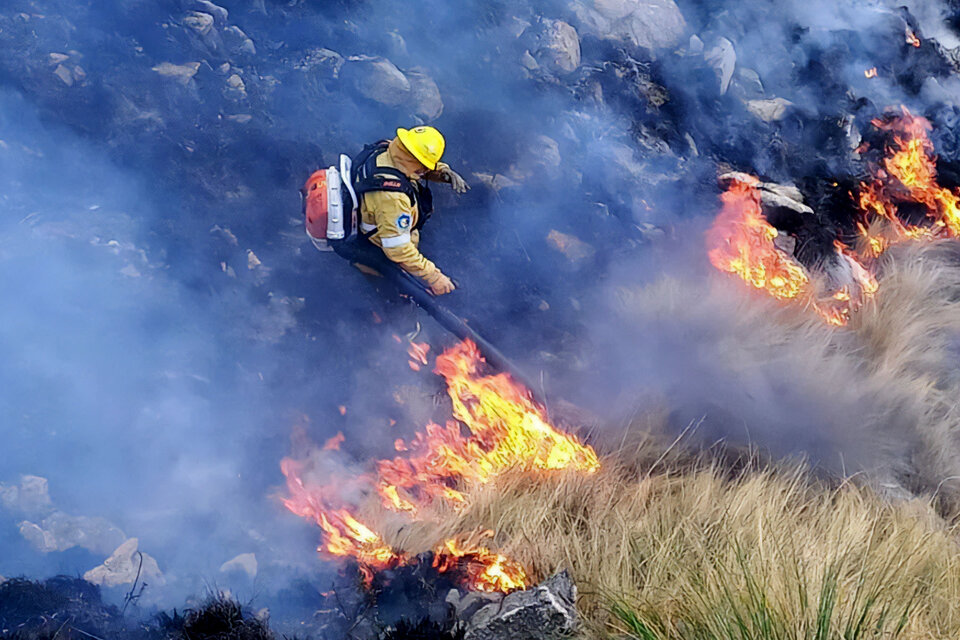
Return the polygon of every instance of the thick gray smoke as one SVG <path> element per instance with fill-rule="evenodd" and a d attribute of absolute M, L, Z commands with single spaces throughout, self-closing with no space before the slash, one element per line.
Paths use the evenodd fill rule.
<path fill-rule="evenodd" d="M 620 313 L 624 288 L 649 287 L 668 274 L 696 293 L 713 274 L 703 255 L 702 233 L 717 210 L 717 165 L 801 184 L 815 207 L 834 202 L 822 185 L 855 181 L 850 151 L 884 106 L 903 103 L 941 123 L 958 121 L 950 55 L 927 39 L 919 49 L 904 41 L 906 27 L 953 42 L 946 9 L 916 1 L 908 14 L 879 3 L 663 2 L 421 2 L 415 7 L 380 0 L 364 2 L 153 0 L 89 3 L 66 0 L 12 0 L 0 8 L 0 187 L 5 214 L 0 222 L 1 359 L 0 575 L 85 572 L 104 560 L 107 542 L 39 553 L 37 539 L 57 548 L 57 522 L 94 524 L 111 541 L 135 536 L 165 574 L 167 603 L 212 582 L 254 591 L 284 586 L 302 573 L 319 584 L 315 528 L 286 513 L 274 496 L 293 426 L 319 443 L 343 430 L 345 456 L 359 465 L 443 413 L 436 378 L 407 367 L 404 335 L 431 340 L 436 351 L 450 340 L 422 313 L 333 255 L 316 253 L 303 235 L 297 191 L 311 171 L 413 122 L 430 122 L 447 134 L 447 159 L 475 188 L 463 199 L 437 186 L 438 214 L 425 229 L 423 251 L 465 286 L 447 302 L 543 383 L 551 397 L 565 397 L 614 422 L 647 393 L 666 399 L 675 429 L 706 415 L 704 437 L 748 441 L 779 453 L 805 453 L 833 468 L 868 468 L 902 454 L 839 433 L 880 390 L 869 380 L 832 398 L 815 361 L 780 368 L 744 337 L 735 312 L 742 291 L 734 286 L 694 308 L 645 302 L 640 313 Z M 51 502 L 24 507 L 21 476 L 47 477 Z M 259 561 L 256 580 L 219 571 L 224 561 L 253 552 Z M 940 126 L 945 165 L 956 160 L 960 145 Z M 746 349 L 753 367 L 730 374 Z M 845 361 L 833 373 L 856 369 Z"/>

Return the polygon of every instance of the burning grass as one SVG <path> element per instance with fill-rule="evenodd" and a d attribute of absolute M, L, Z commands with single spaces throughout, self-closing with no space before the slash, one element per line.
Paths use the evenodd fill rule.
<path fill-rule="evenodd" d="M 855 638 L 952 639 L 960 636 L 960 531 L 947 522 L 957 520 L 960 467 L 960 416 L 955 408 L 960 389 L 955 356 L 960 328 L 960 242 L 947 240 L 893 247 L 876 265 L 882 286 L 875 299 L 852 314 L 848 331 L 838 332 L 811 316 L 767 300 L 732 295 L 728 286 L 701 292 L 667 280 L 635 293 L 627 302 L 639 327 L 650 332 L 650 317 L 674 325 L 682 318 L 681 334 L 703 341 L 688 347 L 734 387 L 754 381 L 753 393 L 779 388 L 778 410 L 784 424 L 764 432 L 753 422 L 755 441 L 775 456 L 787 455 L 775 446 L 797 443 L 821 452 L 816 474 L 799 466 L 763 466 L 749 459 L 692 458 L 648 445 L 602 457 L 598 473 L 512 471 L 465 491 L 464 509 L 433 503 L 418 524 L 384 532 L 391 547 L 415 554 L 461 531 L 492 531 L 488 545 L 523 565 L 535 580 L 567 567 L 579 585 L 590 637 L 619 632 L 644 640 L 807 638 Z M 793 405 L 817 410 L 803 416 L 785 415 Z M 710 379 L 688 380 L 688 385 L 709 386 Z M 855 473 L 847 482 L 823 480 Z M 727 400 L 740 408 L 740 395 Z"/>
<path fill-rule="evenodd" d="M 954 409 L 960 386 L 955 364 L 960 324 L 960 243 L 952 239 L 894 246 L 874 263 L 881 285 L 876 297 L 851 312 L 847 331 L 836 331 L 815 317 L 768 298 L 740 296 L 727 282 L 694 284 L 665 280 L 624 296 L 624 320 L 642 332 L 679 340 L 665 347 L 684 376 L 678 397 L 666 383 L 663 402 L 672 408 L 700 403 L 711 412 L 753 429 L 756 445 L 775 458 L 805 451 L 817 460 L 817 473 L 796 465 L 764 466 L 748 458 L 695 457 L 648 444 L 601 457 L 574 437 L 567 439 L 523 393 L 473 369 L 471 356 L 441 363 L 458 423 L 470 427 L 427 430 L 423 442 L 397 447 L 404 454 L 366 480 L 365 500 L 356 513 L 377 532 L 376 544 L 401 559 L 429 551 L 483 550 L 523 568 L 527 585 L 565 567 L 580 587 L 588 637 L 620 632 L 642 640 L 809 638 L 960 638 L 960 531 L 948 524 L 960 511 L 960 414 Z M 405 491 L 398 496 L 413 503 L 416 519 L 384 497 L 382 480 Z M 323 484 L 301 496 L 321 514 L 330 510 Z M 383 469 L 422 475 L 427 481 L 393 482 Z M 499 450 L 510 453 L 488 473 L 488 454 Z M 526 446 L 513 447 L 512 428 L 525 437 L 540 434 Z M 292 494 L 310 487 L 311 473 L 290 475 L 306 482 L 290 486 Z M 548 464 L 559 443 L 565 465 Z M 671 430 L 651 419 L 642 431 Z"/>
<path fill-rule="evenodd" d="M 570 569 L 582 592 L 580 607 L 587 618 L 590 638 L 615 630 L 643 640 L 661 639 L 898 637 L 907 639 L 960 638 L 960 549 L 955 536 L 928 504 L 918 501 L 891 504 L 850 482 L 834 488 L 814 480 L 803 468 L 749 468 L 731 475 L 727 468 L 707 462 L 663 464 L 652 474 L 653 452 L 640 451 L 641 465 L 635 452 L 605 459 L 600 474 L 566 474 L 532 478 L 522 473 L 506 475 L 470 494 L 470 507 L 463 512 L 443 511 L 435 529 L 422 528 L 391 541 L 398 547 L 417 548 L 430 539 L 439 540 L 458 530 L 495 529 L 501 549 L 542 577 L 561 567 Z"/>

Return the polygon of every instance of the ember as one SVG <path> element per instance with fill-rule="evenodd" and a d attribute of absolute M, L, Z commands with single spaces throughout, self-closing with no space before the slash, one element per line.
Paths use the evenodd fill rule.
<path fill-rule="evenodd" d="M 908 27 L 906 29 L 906 42 L 911 45 L 918 48 L 921 46 L 921 42 L 914 32 Z"/>
<path fill-rule="evenodd" d="M 467 503 L 463 488 L 471 484 L 487 484 L 508 470 L 520 469 L 535 472 L 566 470 L 590 474 L 601 468 L 596 452 L 573 437 L 563 433 L 550 423 L 543 408 L 533 401 L 530 392 L 504 374 L 489 375 L 482 373 L 485 363 L 475 344 L 467 341 L 449 349 L 437 358 L 436 372 L 445 379 L 455 418 L 444 425 L 430 424 L 409 442 L 397 439 L 393 446 L 403 456 L 376 462 L 377 477 L 329 478 L 322 481 L 315 479 L 322 464 L 312 459 L 284 459 L 280 466 L 287 479 L 288 496 L 282 501 L 291 512 L 316 522 L 323 532 L 323 543 L 319 550 L 326 557 L 352 557 L 360 564 L 369 584 L 375 572 L 410 561 L 404 554 L 396 552 L 371 528 L 355 517 L 359 505 L 345 498 L 344 479 L 360 494 L 378 493 L 380 508 L 415 519 L 424 508 L 437 500 L 459 510 Z M 466 578 L 470 589 L 485 591 L 511 591 L 527 586 L 527 574 L 520 564 L 483 546 L 450 539 L 434 551 L 434 567 L 443 572 L 455 569 Z M 427 345 L 411 345 L 411 356 L 426 360 Z"/>

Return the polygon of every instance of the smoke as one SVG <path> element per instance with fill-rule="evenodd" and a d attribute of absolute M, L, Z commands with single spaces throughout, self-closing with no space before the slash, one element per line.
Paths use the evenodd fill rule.
<path fill-rule="evenodd" d="M 288 424 L 272 411 L 271 393 L 258 374 L 261 355 L 225 328 L 238 323 L 226 301 L 174 278 L 160 256 L 139 243 L 173 202 L 152 189 L 143 176 L 116 166 L 99 151 L 64 128 L 43 124 L 23 98 L 7 91 L 0 95 L 0 169 L 5 210 L 2 226 L 3 297 L 0 383 L 4 443 L 0 479 L 15 486 L 21 474 L 47 477 L 54 508 L 69 515 L 103 517 L 129 536 L 139 537 L 141 550 L 158 557 L 172 577 L 216 578 L 219 565 L 240 553 L 260 550 L 286 562 L 306 559 L 298 550 L 310 550 L 309 540 L 292 530 L 265 490 L 262 466 L 251 451 L 273 451 L 278 457 L 285 449 Z M 49 571 L 83 572 L 100 563 L 104 556 L 74 552 L 66 558 L 54 556 L 41 563 L 35 553 L 3 553 L 3 574 Z M 27 546 L 15 540 L 17 512 L 4 513 L 3 544 L 16 551 Z M 290 535 L 301 544 L 273 546 Z M 103 553 L 95 539 L 85 543 Z"/>
<path fill-rule="evenodd" d="M 316 579 L 316 529 L 287 514 L 273 497 L 292 426 L 299 425 L 318 443 L 342 430 L 349 464 L 388 454 L 393 440 L 440 418 L 436 379 L 406 366 L 405 335 L 432 342 L 435 352 L 450 340 L 426 316 L 332 254 L 317 254 L 303 236 L 297 191 L 310 171 L 414 122 L 431 122 L 448 136 L 446 160 L 475 187 L 462 199 L 437 185 L 438 213 L 424 230 L 422 251 L 463 285 L 447 302 L 546 386 L 550 396 L 575 400 L 611 423 L 634 411 L 639 397 L 666 398 L 676 430 L 706 415 L 700 436 L 752 443 L 778 454 L 806 454 L 834 472 L 880 469 L 898 479 L 920 436 L 904 436 L 894 425 L 916 420 L 915 409 L 888 397 L 892 384 L 863 375 L 863 361 L 839 354 L 830 329 L 796 324 L 772 305 L 754 304 L 736 284 L 717 284 L 703 256 L 702 232 L 716 211 L 718 164 L 765 175 L 784 182 L 852 180 L 859 168 L 849 155 L 872 116 L 893 103 L 949 115 L 953 82 L 945 56 L 928 40 L 918 50 L 904 40 L 908 25 L 927 36 L 946 32 L 934 3 L 913 2 L 912 16 L 878 3 L 681 3 L 686 24 L 664 52 L 602 36 L 590 29 L 579 2 L 421 2 L 414 11 L 390 2 L 222 2 L 226 16 L 200 2 L 44 3 L 18 0 L 0 12 L 4 54 L 0 62 L 0 182 L 6 214 L 0 224 L 2 351 L 0 410 L 5 428 L 0 483 L 14 487 L 22 474 L 47 477 L 54 507 L 68 515 L 104 518 L 156 557 L 176 597 L 223 577 L 219 565 L 241 553 L 258 553 L 261 586 L 278 587 L 301 570 Z M 83 572 L 104 558 L 81 550 L 42 556 L 28 549 L 13 514 L 0 516 L 0 573 Z M 406 77 L 429 77 L 444 104 L 439 115 L 430 93 L 393 105 L 362 93 L 356 84 L 363 55 L 385 57 Z M 548 36 L 561 19 L 579 28 L 578 67 L 566 71 Z M 750 100 L 788 99 L 785 117 L 765 122 L 747 108 Z M 213 11 L 210 30 L 189 26 L 190 11 Z"/>

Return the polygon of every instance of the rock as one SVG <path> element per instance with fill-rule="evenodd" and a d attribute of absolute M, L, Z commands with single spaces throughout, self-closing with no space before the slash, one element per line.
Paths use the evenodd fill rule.
<path fill-rule="evenodd" d="M 735 73 L 734 83 L 737 89 L 739 96 L 743 99 L 761 99 L 764 95 L 764 87 L 758 73 L 752 69 L 744 68 L 738 68 Z"/>
<path fill-rule="evenodd" d="M 555 230 L 551 230 L 547 236 L 547 241 L 550 246 L 556 250 L 562 253 L 572 262 L 580 262 L 591 258 L 596 254 L 596 250 L 590 245 L 575 236 Z"/>
<path fill-rule="evenodd" d="M 368 99 L 387 106 L 396 107 L 403 105 L 410 99 L 411 87 L 409 80 L 394 64 L 385 58 L 364 56 L 355 56 L 347 59 L 340 72 L 340 77 L 351 85 L 359 94 Z"/>
<path fill-rule="evenodd" d="M 786 115 L 788 106 L 789 108 L 794 103 L 782 98 L 775 98 L 764 100 L 749 100 L 747 103 L 747 109 L 755 116 L 766 122 L 772 122 L 780 120 Z"/>
<path fill-rule="evenodd" d="M 538 65 L 549 73 L 555 75 L 564 75 L 573 72 L 580 66 L 581 58 L 580 40 L 576 30 L 569 24 L 560 20 L 543 19 L 525 32 L 524 36 L 530 40 L 528 49 Z"/>
<path fill-rule="evenodd" d="M 484 606 L 466 622 L 465 640 L 544 640 L 566 638 L 579 627 L 579 619 L 575 606 L 576 588 L 566 571 L 554 576 L 532 589 L 514 592 L 505 596 L 501 601 Z"/>
<path fill-rule="evenodd" d="M 680 44 L 688 27 L 679 8 L 674 0 L 577 0 L 571 3 L 571 8 L 577 19 L 577 26 L 581 34 L 620 41 L 629 45 L 654 51 L 660 49 L 671 48 Z"/>
<path fill-rule="evenodd" d="M 765 210 L 779 208 L 788 209 L 805 216 L 814 214 L 813 209 L 805 204 L 803 196 L 796 186 L 761 182 L 752 176 L 739 172 L 728 172 L 718 178 L 722 182 L 736 181 L 755 185 L 759 192 L 762 206 Z"/>
<path fill-rule="evenodd" d="M 323 48 L 317 48 L 309 51 L 305 57 L 298 62 L 294 64 L 294 68 L 303 71 L 313 71 L 317 70 L 327 77 L 334 78 L 338 77 L 340 71 L 345 61 L 341 55 L 334 51 Z"/>
<path fill-rule="evenodd" d="M 715 44 L 704 56 L 706 62 L 714 69 L 719 81 L 720 91 L 721 95 L 725 94 L 729 87 L 736 65 L 737 56 L 732 42 L 726 38 L 720 37 Z"/>
<path fill-rule="evenodd" d="M 181 65 L 176 65 L 168 62 L 164 62 L 152 68 L 152 70 L 163 76 L 175 79 L 185 85 L 189 84 L 192 79 L 197 73 L 201 65 L 201 62 L 192 62 Z"/>
<path fill-rule="evenodd" d="M 20 533 L 34 548 L 43 553 L 62 551 L 76 547 L 84 548 L 96 553 L 108 553 L 127 538 L 121 530 L 105 519 L 82 516 L 72 516 L 60 511 L 55 511 L 38 523 L 24 521 L 19 524 Z"/>
<path fill-rule="evenodd" d="M 408 58 L 409 54 L 406 43 L 401 34 L 395 30 L 387 33 L 387 52 L 392 58 L 403 60 Z"/>
<path fill-rule="evenodd" d="M 21 513 L 31 517 L 44 516 L 53 511 L 52 501 L 49 495 L 48 482 L 45 478 L 31 475 L 23 475 L 18 486 L 11 486 L 0 484 L 0 503 L 5 509 Z"/>
<path fill-rule="evenodd" d="M 229 17 L 229 13 L 227 9 L 213 3 L 208 0 L 194 0 L 193 4 L 197 7 L 198 11 L 203 12 L 212 16 L 218 26 L 222 27 L 226 25 Z"/>
<path fill-rule="evenodd" d="M 434 81 L 424 70 L 417 68 L 409 71 L 405 74 L 410 86 L 410 100 L 412 112 L 417 116 L 428 122 L 436 119 L 443 113 L 444 104 L 438 87 Z"/>
<path fill-rule="evenodd" d="M 223 29 L 222 36 L 225 46 L 229 54 L 236 56 L 256 56 L 257 50 L 254 43 L 240 27 L 236 26 L 230 26 Z"/>
<path fill-rule="evenodd" d="M 502 174 L 493 174 L 481 172 L 475 172 L 471 175 L 475 181 L 485 186 L 494 192 L 499 193 L 502 189 L 519 187 L 522 184 Z"/>
<path fill-rule="evenodd" d="M 73 73 L 66 67 L 60 63 L 54 71 L 54 75 L 56 75 L 65 85 L 69 87 L 73 86 L 74 82 Z"/>
<path fill-rule="evenodd" d="M 230 560 L 222 564 L 219 570 L 223 573 L 227 573 L 241 571 L 252 579 L 256 578 L 258 571 L 258 563 L 254 553 L 241 554 Z"/>
<path fill-rule="evenodd" d="M 511 165 L 507 175 L 514 181 L 522 183 L 534 179 L 553 179 L 559 177 L 562 160 L 557 141 L 545 135 L 536 135 L 525 147 L 525 151 L 515 164 Z"/>
<path fill-rule="evenodd" d="M 471 619 L 481 608 L 493 603 L 498 603 L 503 600 L 505 594 L 497 592 L 493 593 L 474 591 L 469 592 L 461 596 L 457 589 L 452 589 L 445 600 L 447 603 L 453 607 L 454 617 L 458 620 L 466 621 Z"/>
<path fill-rule="evenodd" d="M 212 14 L 195 11 L 190 11 L 183 19 L 183 24 L 194 31 L 201 36 L 207 36 L 213 31 L 215 20 Z"/>
<path fill-rule="evenodd" d="M 124 542 L 99 566 L 86 572 L 82 578 L 93 584 L 111 587 L 134 583 L 135 581 L 146 582 L 158 587 L 166 583 L 155 559 L 145 553 L 138 551 L 138 538 L 130 538 Z"/>
<path fill-rule="evenodd" d="M 54 65 L 58 65 L 68 60 L 70 57 L 69 55 L 60 53 L 49 53 L 48 60 L 49 64 Z"/>
<path fill-rule="evenodd" d="M 688 55 L 702 55 L 705 49 L 705 46 L 702 40 L 698 35 L 695 34 L 690 37 L 687 48 Z"/>

